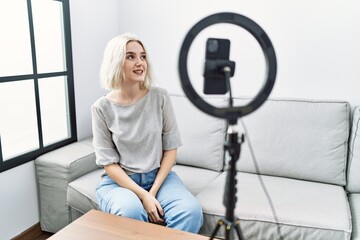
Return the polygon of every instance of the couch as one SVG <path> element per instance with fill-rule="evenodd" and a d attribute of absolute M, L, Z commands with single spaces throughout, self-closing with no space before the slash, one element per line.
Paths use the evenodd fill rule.
<path fill-rule="evenodd" d="M 268 99 L 259 109 L 239 120 L 235 128 L 245 135 L 245 142 L 241 144 L 241 154 L 236 164 L 237 200 L 234 214 L 238 220 L 244 238 L 257 240 L 262 239 L 360 239 L 360 108 L 343 101 L 308 100 L 294 99 Z M 226 209 L 223 204 L 224 193 L 229 157 L 223 147 L 228 127 L 225 121 L 205 114 L 193 106 L 185 96 L 171 95 L 173 105 L 184 145 L 178 149 L 176 164 L 173 168 L 188 188 L 199 200 L 203 209 L 204 221 L 200 234 L 210 235 L 220 219 L 224 219 Z M 102 169 L 96 165 L 93 147 L 90 138 L 66 146 L 38 157 L 35 161 L 40 207 L 40 221 L 43 231 L 56 232 L 88 211 L 98 208 L 95 196 L 95 189 L 101 178 Z M 226 103 L 222 97 L 207 97 L 207 102 L 220 107 Z M 234 105 L 243 105 L 248 99 L 234 98 Z M 225 228 L 221 227 L 216 236 L 224 237 Z"/>

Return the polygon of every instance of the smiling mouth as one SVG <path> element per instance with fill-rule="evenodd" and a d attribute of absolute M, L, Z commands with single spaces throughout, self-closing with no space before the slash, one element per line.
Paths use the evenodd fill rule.
<path fill-rule="evenodd" d="M 142 70 L 137 70 L 133 71 L 133 72 L 138 75 L 142 75 L 144 71 Z"/>

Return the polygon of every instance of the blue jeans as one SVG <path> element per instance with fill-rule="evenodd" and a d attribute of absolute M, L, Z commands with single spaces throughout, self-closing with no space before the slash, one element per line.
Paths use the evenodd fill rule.
<path fill-rule="evenodd" d="M 156 197 L 164 211 L 164 220 L 167 227 L 173 228 L 194 233 L 198 233 L 202 225 L 202 210 L 200 205 L 196 198 L 187 190 L 176 173 L 171 171 L 166 178 L 158 192 Z M 100 210 L 113 214 L 148 222 L 148 216 L 140 200 L 135 193 L 130 190 L 121 187 L 116 183 L 107 175 L 105 175 L 96 190 L 96 195 Z M 149 191 L 154 181 L 158 171 L 158 168 L 148 173 L 129 175 L 139 186 L 148 191 Z"/>

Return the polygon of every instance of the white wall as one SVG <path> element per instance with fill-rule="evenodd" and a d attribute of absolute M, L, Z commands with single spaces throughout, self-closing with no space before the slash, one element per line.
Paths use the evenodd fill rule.
<path fill-rule="evenodd" d="M 13 169 L 0 173 L 0 240 L 7 240 L 19 234 L 30 227 L 39 222 L 39 216 L 37 199 L 37 191 L 35 181 L 35 171 L 33 161 Z"/>
<path fill-rule="evenodd" d="M 127 7 L 120 16 L 121 21 L 128 23 L 121 25 L 120 31 L 133 31 L 142 37 L 150 51 L 158 81 L 158 85 L 166 87 L 169 91 L 176 92 L 180 91 L 177 68 L 178 52 L 183 39 L 189 28 L 202 18 L 211 14 L 224 11 L 236 12 L 244 15 L 256 21 L 265 31 L 269 36 L 276 50 L 278 61 L 278 73 L 276 83 L 272 93 L 272 97 L 291 97 L 325 99 L 341 99 L 346 100 L 353 104 L 360 104 L 360 95 L 358 91 L 360 84 L 360 69 L 359 65 L 360 49 L 360 1 L 354 0 L 341 1 L 337 0 L 321 0 L 313 1 L 309 0 L 295 1 L 277 0 L 267 1 L 263 0 L 243 1 L 224 0 L 220 1 L 196 0 L 151 0 L 128 1 L 122 0 L 122 4 Z M 233 88 L 236 95 L 254 95 L 262 85 L 264 78 L 264 62 L 261 52 L 249 35 L 243 34 L 240 28 L 234 27 L 232 31 L 223 30 L 220 25 L 215 31 L 204 30 L 204 35 L 210 36 L 215 35 L 232 39 L 232 50 L 231 55 L 233 59 L 237 58 L 237 75 L 232 80 Z M 191 64 L 192 71 L 196 73 L 193 84 L 198 87 L 202 82 L 201 75 L 202 61 L 205 49 L 204 45 L 197 45 L 189 59 L 197 58 Z"/>
<path fill-rule="evenodd" d="M 343 99 L 360 106 L 360 94 L 356 94 L 360 88 L 360 44 L 360 0 L 319 0 L 315 1 L 307 0 L 296 1 L 276 0 L 269 1 L 261 0 L 246 1 L 242 0 L 224 0 L 220 1 L 198 0 L 140 0 L 136 1 L 114 0 L 77 0 L 70 1 L 71 13 L 74 71 L 78 138 L 83 139 L 91 135 L 90 105 L 105 92 L 99 88 L 98 73 L 103 51 L 107 41 L 113 36 L 125 31 L 135 32 L 143 39 L 149 51 L 157 79 L 157 85 L 167 88 L 170 92 L 181 93 L 177 69 L 179 48 L 186 33 L 197 21 L 210 14 L 225 11 L 237 12 L 253 19 L 266 31 L 274 45 L 278 60 L 278 74 L 272 97 L 291 97 L 325 99 Z M 195 86 L 200 89 L 201 80 L 201 67 L 204 54 L 203 40 L 209 36 L 226 37 L 232 40 L 231 58 L 237 61 L 237 71 L 232 83 L 235 94 L 250 95 L 257 91 L 263 80 L 264 65 L 261 52 L 252 38 L 242 30 L 232 26 L 219 25 L 204 31 L 190 51 L 191 71 Z M 34 164 L 31 162 L 0 174 L 0 240 L 10 238 L 22 232 L 39 221 L 34 170 Z"/>
<path fill-rule="evenodd" d="M 78 0 L 70 2 L 73 51 L 73 59 L 75 86 L 76 112 L 78 140 L 91 136 L 91 119 L 90 107 L 95 100 L 105 93 L 100 87 L 99 76 L 99 70 L 102 59 L 104 49 L 109 39 L 117 35 L 121 24 L 119 9 L 121 8 L 120 1 L 116 0 L 109 0 L 105 1 L 97 0 Z"/>

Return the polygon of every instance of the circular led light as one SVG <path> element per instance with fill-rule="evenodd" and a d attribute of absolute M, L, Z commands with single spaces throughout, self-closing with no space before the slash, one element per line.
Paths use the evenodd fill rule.
<path fill-rule="evenodd" d="M 256 23 L 250 19 L 242 15 L 228 12 L 224 12 L 211 15 L 201 20 L 192 27 L 187 34 L 183 42 L 180 52 L 178 69 L 180 75 L 181 85 L 186 95 L 195 106 L 204 112 L 215 117 L 227 119 L 230 124 L 235 124 L 238 118 L 242 117 L 254 111 L 263 104 L 270 94 L 275 82 L 277 67 L 276 55 L 272 44 L 269 38 L 263 29 Z M 226 107 L 220 108 L 209 104 L 200 97 L 194 89 L 190 81 L 187 69 L 187 64 L 188 52 L 192 43 L 195 38 L 202 30 L 211 25 L 220 23 L 228 23 L 236 25 L 243 28 L 252 34 L 260 45 L 264 54 L 266 66 L 266 80 L 256 96 L 247 104 L 243 106 Z M 216 44 L 212 47 L 216 48 Z"/>

